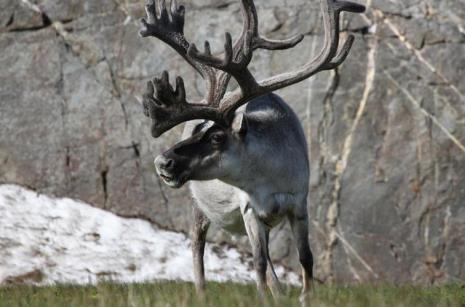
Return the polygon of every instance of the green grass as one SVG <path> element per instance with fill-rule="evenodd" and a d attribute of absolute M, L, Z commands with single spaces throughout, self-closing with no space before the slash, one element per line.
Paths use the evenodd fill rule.
<path fill-rule="evenodd" d="M 43 287 L 21 286 L 11 286 L 0 288 L 0 307 L 24 306 L 69 307 L 77 306 L 81 307 L 102 306 L 114 307 L 125 306 L 170 306 L 174 307 L 191 306 L 257 306 L 261 305 L 276 306 L 300 306 L 298 300 L 299 288 L 287 288 L 285 297 L 276 303 L 269 296 L 263 302 L 258 299 L 254 285 L 248 285 L 209 283 L 204 300 L 196 297 L 193 285 L 189 283 L 161 282 L 160 283 L 124 285 L 104 284 L 94 287 L 64 286 Z M 378 307 L 405 306 L 465 306 L 465 285 L 449 285 L 438 287 L 422 287 L 406 286 L 398 287 L 385 285 L 373 286 L 365 285 L 355 286 L 317 285 L 310 301 L 310 306 L 374 306 Z"/>

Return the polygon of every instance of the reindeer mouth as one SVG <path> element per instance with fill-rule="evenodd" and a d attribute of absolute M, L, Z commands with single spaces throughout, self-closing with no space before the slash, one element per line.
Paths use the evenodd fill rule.
<path fill-rule="evenodd" d="M 171 175 L 163 174 L 160 173 L 159 175 L 160 177 L 164 182 L 164 183 L 173 188 L 177 188 L 180 187 L 180 183 L 175 176 Z"/>
<path fill-rule="evenodd" d="M 172 188 L 178 189 L 184 185 L 186 181 L 185 176 L 175 177 L 177 176 L 167 174 L 165 173 L 159 173 L 160 178 L 162 179 L 165 184 Z"/>
<path fill-rule="evenodd" d="M 162 174 L 158 175 L 166 182 L 169 182 L 174 181 L 175 178 L 173 176 L 169 176 Z"/>

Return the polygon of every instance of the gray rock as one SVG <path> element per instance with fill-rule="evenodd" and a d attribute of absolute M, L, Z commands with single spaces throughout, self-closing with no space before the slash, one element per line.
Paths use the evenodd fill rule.
<path fill-rule="evenodd" d="M 464 189 L 465 167 L 465 21 L 462 0 L 402 1 L 374 0 L 363 16 L 344 15 L 343 29 L 356 33 L 356 41 L 350 56 L 336 72 L 327 72 L 279 92 L 299 115 L 308 137 L 312 163 L 311 190 L 309 210 L 311 218 L 310 240 L 315 254 L 317 278 L 330 281 L 375 281 L 437 283 L 464 280 L 465 228 Z M 191 201 L 187 189 L 171 190 L 161 184 L 154 174 L 153 157 L 177 141 L 182 127 L 178 127 L 159 139 L 151 139 L 149 120 L 142 115 L 141 98 L 147 80 L 168 69 L 172 76 L 181 75 L 186 79 L 189 96 L 196 100 L 204 92 L 202 80 L 171 49 L 154 39 L 140 39 L 137 20 L 144 13 L 141 1 L 20 1 L 0 0 L 0 124 L 2 128 L 0 142 L 0 182 L 19 183 L 41 192 L 80 199 L 123 216 L 144 218 L 163 228 L 188 232 L 191 218 Z M 258 79 L 297 67 L 319 51 L 322 35 L 317 3 L 301 0 L 273 1 L 259 0 L 257 4 L 262 21 L 261 32 L 273 38 L 283 38 L 301 32 L 307 37 L 296 49 L 280 52 L 257 52 L 251 68 Z M 198 45 L 208 38 L 216 51 L 222 49 L 224 32 L 239 33 L 241 17 L 237 1 L 186 0 L 187 13 L 186 36 Z M 273 258 L 293 267 L 299 267 L 288 227 L 285 222 L 271 234 Z M 247 238 L 234 238 L 214 228 L 209 235 L 210 240 L 237 245 L 248 252 Z"/>
<path fill-rule="evenodd" d="M 0 33 L 7 31 L 34 30 L 42 27 L 47 22 L 44 18 L 43 14 L 41 14 L 40 9 L 27 1 L 9 0 L 2 0 L 0 3 Z"/>

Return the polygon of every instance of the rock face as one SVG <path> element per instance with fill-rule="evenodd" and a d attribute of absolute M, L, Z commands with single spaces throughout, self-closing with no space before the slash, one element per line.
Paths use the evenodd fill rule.
<path fill-rule="evenodd" d="M 310 237 L 315 256 L 317 277 L 332 281 L 380 281 L 426 283 L 465 280 L 465 84 L 465 8 L 462 0 L 396 1 L 374 0 L 365 2 L 369 9 L 363 16 L 343 15 L 343 28 L 356 34 L 356 42 L 349 58 L 337 71 L 321 73 L 317 77 L 279 92 L 300 116 L 309 140 L 312 164 L 310 206 Z M 188 81 L 188 94 L 195 99 L 203 93 L 202 80 L 170 49 L 155 39 L 140 39 L 137 18 L 143 15 L 143 1 L 119 0 L 89 1 L 0 0 L 0 182 L 20 184 L 44 193 L 80 199 L 122 216 L 142 217 L 163 228 L 188 232 L 191 218 L 191 202 L 187 189 L 173 191 L 162 185 L 154 175 L 153 157 L 174 143 L 180 134 L 181 127 L 156 140 L 150 137 L 150 122 L 142 114 L 141 98 L 146 81 L 166 69 Z M 300 32 L 306 33 L 306 39 L 295 49 L 282 52 L 257 52 L 252 63 L 254 73 L 259 79 L 301 65 L 321 48 L 322 30 L 317 1 L 292 0 L 280 1 L 259 0 L 258 4 L 262 32 L 279 39 Z M 187 8 L 186 36 L 193 42 L 212 41 L 214 51 L 222 47 L 224 30 L 237 34 L 241 27 L 238 1 L 184 0 Z M 283 225 L 271 235 L 273 257 L 297 268 L 296 255 L 287 225 Z M 212 230 L 209 239 L 237 244 L 247 250 L 246 239 L 234 239 L 218 230 Z"/>

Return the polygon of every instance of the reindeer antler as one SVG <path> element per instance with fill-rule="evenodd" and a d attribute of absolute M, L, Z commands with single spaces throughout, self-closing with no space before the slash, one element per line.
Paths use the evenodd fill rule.
<path fill-rule="evenodd" d="M 149 83 L 147 92 L 144 98 L 145 113 L 153 119 L 152 133 L 156 138 L 180 123 L 194 119 L 205 119 L 212 120 L 222 125 L 228 125 L 233 117 L 235 110 L 252 99 L 270 92 L 286 87 L 304 80 L 321 71 L 333 69 L 341 64 L 345 60 L 351 49 L 354 39 L 353 35 L 349 36 L 342 48 L 338 52 L 339 40 L 339 16 L 342 11 L 360 13 L 365 10 L 365 6 L 346 1 L 328 0 L 321 0 L 325 37 L 324 45 L 318 56 L 311 60 L 299 70 L 282 74 L 262 81 L 257 82 L 248 68 L 255 50 L 260 49 L 277 50 L 288 49 L 293 47 L 303 40 L 303 35 L 299 35 L 289 39 L 280 41 L 270 40 L 259 35 L 257 13 L 253 0 L 241 0 L 241 9 L 244 21 L 243 29 L 239 38 L 233 43 L 230 33 L 225 33 L 225 51 L 219 56 L 212 56 L 209 41 L 205 42 L 204 52 L 199 52 L 195 44 L 190 44 L 183 35 L 184 17 L 184 6 L 177 6 L 175 0 L 171 0 L 171 15 L 168 11 L 164 0 L 151 1 L 146 7 L 148 21 L 142 20 L 143 28 L 141 32 L 141 36 L 155 36 L 171 46 L 197 70 L 207 82 L 207 95 L 202 103 L 187 103 L 183 80 L 178 76 L 176 90 L 169 84 L 168 73 L 164 72 L 161 79 L 155 79 Z M 231 77 L 235 78 L 239 85 L 238 89 L 225 95 L 226 89 Z M 157 16 L 157 2 L 160 10 L 160 17 Z"/>
<path fill-rule="evenodd" d="M 149 117 L 153 120 L 152 127 L 152 135 L 156 138 L 180 123 L 195 119 L 206 119 L 222 123 L 223 119 L 217 111 L 217 109 L 205 104 L 200 104 L 188 103 L 186 99 L 186 93 L 183 79 L 177 76 L 176 83 L 176 89 L 173 88 L 169 82 L 169 75 L 167 71 L 164 71 L 161 78 L 156 78 L 147 83 L 147 91 L 143 99 L 145 115 Z"/>

